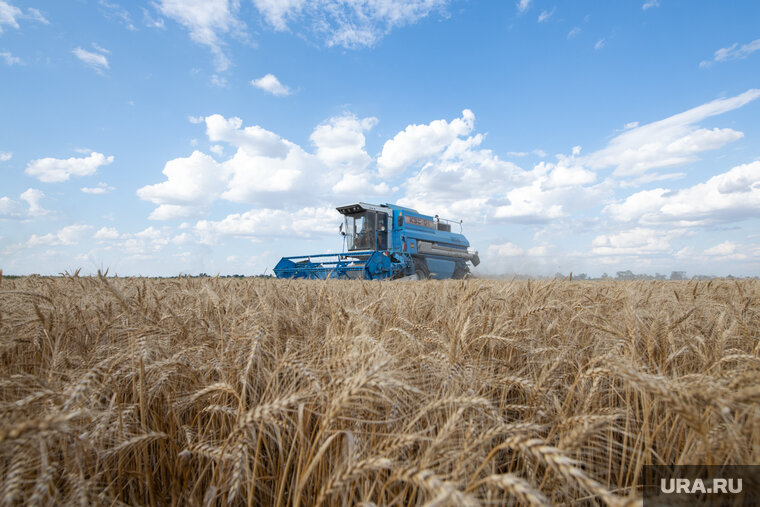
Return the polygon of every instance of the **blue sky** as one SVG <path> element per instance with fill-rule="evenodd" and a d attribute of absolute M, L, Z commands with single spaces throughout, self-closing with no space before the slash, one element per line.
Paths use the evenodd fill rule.
<path fill-rule="evenodd" d="M 649 273 L 760 275 L 760 3 L 651 0 L 608 2 L 393 0 L 158 0 L 145 2 L 109 0 L 36 1 L 0 0 L 0 268 L 7 274 L 55 274 L 80 268 L 87 274 L 104 267 L 122 275 L 270 273 L 280 256 L 340 251 L 336 206 L 353 202 L 393 202 L 464 221 L 464 232 L 482 259 L 480 274 L 583 272 L 596 276 L 621 270 Z"/>

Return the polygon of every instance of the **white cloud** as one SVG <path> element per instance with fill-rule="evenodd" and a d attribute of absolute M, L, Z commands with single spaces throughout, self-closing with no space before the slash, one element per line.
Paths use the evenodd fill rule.
<path fill-rule="evenodd" d="M 247 150 L 241 147 L 232 158 L 223 164 L 233 174 L 227 190 L 221 197 L 234 202 L 245 202 L 261 205 L 273 205 L 278 202 L 282 204 L 288 201 L 299 201 L 311 192 L 317 192 L 320 184 L 319 175 L 323 168 L 315 164 L 316 160 L 297 145 L 288 142 L 288 149 L 284 157 L 271 157 L 264 155 L 253 155 Z"/>
<path fill-rule="evenodd" d="M 696 160 L 696 154 L 702 151 L 716 149 L 743 137 L 743 133 L 727 128 L 704 129 L 696 127 L 697 123 L 708 118 L 739 108 L 760 97 L 760 90 L 752 89 L 734 97 L 718 99 L 662 120 L 629 129 L 612 139 L 606 147 L 584 158 L 581 163 L 592 169 L 615 167 L 614 175 L 618 177 L 640 176 L 653 169 L 676 166 Z"/>
<path fill-rule="evenodd" d="M 567 39 L 571 39 L 575 37 L 580 34 L 582 30 L 580 27 L 576 26 L 569 31 L 567 35 Z"/>
<path fill-rule="evenodd" d="M 116 3 L 109 2 L 108 0 L 99 0 L 98 2 L 101 8 L 101 13 L 108 19 L 116 19 L 125 26 L 128 30 L 133 31 L 137 30 L 133 23 L 129 12 Z"/>
<path fill-rule="evenodd" d="M 237 117 L 227 119 L 218 114 L 208 116 L 205 120 L 207 128 L 206 133 L 211 142 L 224 142 L 243 149 L 251 156 L 262 156 L 272 158 L 283 158 L 287 156 L 292 144 L 284 140 L 273 132 L 266 130 L 259 126 L 253 126 L 242 128 L 242 120 Z"/>
<path fill-rule="evenodd" d="M 13 219 L 22 218 L 25 213 L 23 206 L 18 202 L 8 197 L 4 196 L 5 197 L 0 197 L 0 219 Z"/>
<path fill-rule="evenodd" d="M 507 204 L 496 206 L 493 210 L 493 218 L 524 223 L 534 223 L 541 222 L 562 217 L 566 215 L 561 202 L 561 191 L 546 191 L 542 186 L 542 182 L 539 178 L 531 184 L 511 189 L 506 194 Z"/>
<path fill-rule="evenodd" d="M 517 9 L 519 13 L 522 13 L 528 10 L 532 2 L 532 0 L 519 0 L 516 5 L 517 5 Z"/>
<path fill-rule="evenodd" d="M 269 73 L 261 78 L 251 80 L 251 85 L 255 87 L 268 92 L 276 96 L 286 96 L 291 94 L 291 90 L 280 82 L 273 74 Z"/>
<path fill-rule="evenodd" d="M 169 177 L 166 182 L 141 188 L 137 195 L 160 205 L 150 216 L 155 219 L 163 219 L 196 216 L 204 212 L 214 200 L 221 198 L 234 202 L 243 202 L 265 207 L 282 207 L 300 204 L 324 202 L 331 187 L 341 176 L 341 163 L 345 163 L 344 168 L 356 163 L 357 152 L 349 147 L 339 146 L 326 130 L 319 130 L 316 136 L 322 156 L 337 164 L 333 172 L 320 158 L 307 152 L 297 145 L 259 126 L 244 127 L 239 117 L 225 118 L 220 115 L 211 115 L 205 118 L 207 138 L 214 143 L 224 143 L 232 147 L 234 155 L 218 163 L 210 156 L 197 151 L 190 158 L 179 158 L 169 162 L 163 172 Z M 346 127 L 340 122 L 335 122 L 335 136 L 345 133 Z M 369 126 L 369 121 L 357 120 L 360 125 Z M 221 144 L 213 151 L 218 154 L 222 148 Z"/>
<path fill-rule="evenodd" d="M 2 51 L 1 53 L 0 51 L 0 58 L 5 61 L 6 64 L 10 66 L 15 65 L 19 65 L 22 63 L 20 58 L 13 56 L 10 52 L 6 51 Z"/>
<path fill-rule="evenodd" d="M 167 178 L 166 182 L 145 186 L 136 191 L 139 198 L 159 205 L 148 217 L 155 220 L 164 220 L 197 216 L 208 208 L 213 201 L 218 198 L 225 187 L 227 176 L 222 167 L 211 157 L 199 151 L 194 151 L 189 157 L 170 160 L 165 165 L 163 173 Z"/>
<path fill-rule="evenodd" d="M 342 171 L 354 173 L 363 171 L 370 162 L 371 158 L 364 149 L 366 140 L 364 134 L 375 126 L 378 120 L 373 117 L 361 119 L 352 114 L 347 113 L 343 115 L 334 117 L 316 127 L 309 138 L 317 148 L 316 156 L 329 167 Z"/>
<path fill-rule="evenodd" d="M 369 174 L 358 174 L 346 173 L 332 188 L 332 192 L 337 195 L 341 195 L 349 197 L 354 197 L 358 195 L 365 196 L 378 196 L 387 195 L 391 190 L 389 186 L 384 182 L 378 183 L 373 183 L 372 178 Z"/>
<path fill-rule="evenodd" d="M 654 7 L 659 7 L 659 0 L 648 0 L 644 2 L 642 6 L 642 10 L 647 10 Z"/>
<path fill-rule="evenodd" d="M 278 30 L 286 30 L 288 19 L 300 14 L 306 0 L 254 0 L 253 3 L 265 18 L 268 23 Z"/>
<path fill-rule="evenodd" d="M 704 254 L 709 255 L 724 256 L 734 254 L 737 246 L 734 242 L 730 241 L 726 241 L 705 250 Z"/>
<path fill-rule="evenodd" d="M 41 206 L 40 201 L 44 198 L 45 194 L 41 191 L 33 188 L 29 188 L 20 195 L 19 199 L 25 202 L 26 206 L 15 200 L 5 197 L 0 198 L 0 218 L 9 219 L 27 219 L 48 214 L 50 212 Z"/>
<path fill-rule="evenodd" d="M 97 43 L 94 42 L 90 45 L 97 51 L 104 54 L 109 54 L 112 52 L 104 48 L 97 44 Z"/>
<path fill-rule="evenodd" d="M 88 225 L 82 225 L 78 224 L 64 227 L 58 230 L 55 234 L 50 233 L 40 236 L 33 234 L 26 243 L 26 247 L 34 247 L 42 245 L 57 246 L 68 246 L 75 245 L 81 241 L 93 228 Z"/>
<path fill-rule="evenodd" d="M 194 229 L 199 235 L 202 242 L 212 244 L 217 242 L 220 237 L 229 236 L 250 238 L 254 239 L 269 236 L 284 236 L 306 238 L 321 235 L 334 235 L 342 218 L 333 207 L 306 207 L 289 212 L 279 209 L 254 209 L 241 214 L 232 214 L 219 221 L 202 220 L 197 222 Z"/>
<path fill-rule="evenodd" d="M 513 151 L 507 152 L 507 155 L 513 157 L 524 157 L 532 154 L 537 156 L 543 158 L 547 156 L 546 152 L 540 149 L 535 149 L 529 152 L 517 152 Z"/>
<path fill-rule="evenodd" d="M 32 8 L 28 8 L 24 14 L 20 9 L 4 0 L 0 0 L 0 35 L 3 30 L 3 25 L 6 25 L 16 29 L 20 28 L 18 21 L 20 19 L 27 19 L 43 23 L 44 24 L 49 24 L 49 22 L 38 9 Z"/>
<path fill-rule="evenodd" d="M 103 227 L 95 233 L 93 237 L 98 240 L 109 240 L 118 239 L 120 235 L 117 229 L 113 227 Z"/>
<path fill-rule="evenodd" d="M 88 176 L 96 173 L 99 168 L 113 162 L 114 156 L 106 156 L 100 153 L 92 152 L 88 157 L 82 158 L 73 158 L 66 159 L 46 158 L 34 160 L 28 163 L 25 173 L 32 176 L 43 182 L 61 182 L 66 181 L 72 176 Z"/>
<path fill-rule="evenodd" d="M 205 118 L 202 116 L 194 116 L 190 115 L 189 117 L 188 115 L 188 121 L 193 124 L 199 124 L 204 122 Z"/>
<path fill-rule="evenodd" d="M 10 160 L 12 157 L 12 153 L 10 152 L 0 152 L 0 162 L 2 162 Z"/>
<path fill-rule="evenodd" d="M 227 81 L 225 77 L 217 75 L 218 74 L 213 74 L 211 77 L 211 84 L 213 85 L 221 88 L 226 87 L 227 83 Z"/>
<path fill-rule="evenodd" d="M 224 43 L 222 36 L 232 31 L 242 30 L 245 26 L 236 17 L 239 5 L 238 0 L 160 0 L 158 7 L 162 14 L 176 21 L 188 29 L 192 40 L 209 48 L 214 56 L 217 71 L 225 71 L 231 63 L 223 50 Z"/>
<path fill-rule="evenodd" d="M 556 10 L 556 6 L 550 11 L 542 10 L 542 11 L 538 17 L 538 22 L 541 23 L 547 20 L 553 15 Z"/>
<path fill-rule="evenodd" d="M 643 191 L 633 194 L 620 203 L 609 204 L 604 210 L 615 220 L 623 222 L 635 221 L 644 225 L 661 224 L 673 224 L 681 226 L 709 225 L 719 223 L 737 222 L 752 217 L 760 216 L 760 160 L 747 164 L 737 166 L 726 172 L 715 176 L 704 182 L 685 189 L 673 191 L 661 188 Z"/>
<path fill-rule="evenodd" d="M 152 14 L 147 10 L 149 9 L 141 8 L 143 14 L 143 18 L 145 25 L 150 28 L 161 29 L 165 29 L 165 24 L 163 19 L 159 18 L 154 18 Z"/>
<path fill-rule="evenodd" d="M 599 50 L 603 48 L 605 46 L 606 42 L 605 38 L 601 38 L 595 43 L 594 48 L 595 50 Z"/>
<path fill-rule="evenodd" d="M 351 0 L 323 0 L 312 2 L 301 0 L 254 0 L 254 4 L 271 26 L 277 30 L 286 30 L 290 22 L 303 19 L 310 23 L 310 29 L 323 39 L 328 46 L 340 46 L 348 48 L 371 47 L 393 29 L 414 23 L 430 14 L 433 10 L 442 8 L 447 4 L 447 0 L 366 0 L 359 2 Z"/>
<path fill-rule="evenodd" d="M 72 52 L 77 58 L 100 73 L 105 69 L 109 69 L 109 63 L 107 58 L 103 53 L 92 52 L 77 46 Z"/>
<path fill-rule="evenodd" d="M 30 188 L 20 195 L 20 199 L 26 202 L 28 206 L 28 216 L 36 216 L 48 214 L 49 212 L 40 205 L 40 202 L 45 195 L 41 190 Z"/>
<path fill-rule="evenodd" d="M 79 189 L 84 193 L 97 195 L 101 195 L 109 193 L 115 189 L 115 187 L 109 185 L 101 181 L 96 187 L 83 187 Z"/>
<path fill-rule="evenodd" d="M 574 186 L 578 186 L 593 183 L 596 179 L 596 173 L 585 169 L 579 165 L 575 165 L 570 161 L 554 166 L 546 179 L 543 183 L 543 188 L 552 188 Z"/>
<path fill-rule="evenodd" d="M 425 125 L 410 125 L 385 143 L 381 155 L 377 161 L 380 175 L 387 178 L 400 174 L 410 166 L 440 153 L 454 142 L 458 137 L 467 135 L 473 130 L 475 117 L 472 111 L 467 109 L 462 112 L 462 117 L 448 122 L 444 120 L 437 120 Z"/>
<path fill-rule="evenodd" d="M 28 8 L 25 17 L 32 20 L 45 24 L 49 24 L 49 22 L 41 12 L 41 11 L 35 8 Z"/>
<path fill-rule="evenodd" d="M 2 0 L 0 0 L 0 33 L 2 33 L 2 29 L 3 25 L 7 25 L 17 29 L 20 27 L 16 19 L 22 17 L 22 11 L 16 7 Z"/>
<path fill-rule="evenodd" d="M 481 134 L 471 135 L 474 122 L 474 114 L 466 110 L 462 117 L 451 121 L 437 120 L 427 125 L 411 125 L 386 143 L 378 163 L 381 176 L 406 176 L 403 186 L 406 190 L 405 195 L 398 199 L 399 204 L 423 210 L 435 210 L 443 216 L 453 216 L 476 222 L 497 222 L 538 223 L 568 216 L 571 210 L 594 205 L 609 191 L 602 185 L 592 187 L 584 186 L 596 180 L 596 175 L 580 165 L 574 156 L 567 157 L 561 156 L 556 164 L 541 162 L 528 172 L 512 163 L 501 159 L 489 150 L 479 148 L 485 137 Z"/>
<path fill-rule="evenodd" d="M 522 248 L 515 244 L 510 242 L 505 242 L 507 243 L 490 245 L 487 252 L 489 257 L 512 257 L 521 256 L 525 254 L 525 252 Z"/>
<path fill-rule="evenodd" d="M 625 255 L 637 256 L 655 254 L 662 254 L 671 252 L 670 240 L 674 237 L 682 235 L 684 231 L 674 230 L 667 232 L 648 228 L 636 227 L 636 228 L 615 234 L 597 236 L 593 239 L 591 252 L 596 255 L 614 256 Z"/>
<path fill-rule="evenodd" d="M 746 58 L 756 51 L 760 50 L 760 39 L 757 39 L 741 46 L 736 43 L 728 47 L 719 49 L 715 51 L 713 59 L 700 62 L 700 67 L 705 67 L 710 65 L 715 62 L 723 62 L 731 60 Z"/>

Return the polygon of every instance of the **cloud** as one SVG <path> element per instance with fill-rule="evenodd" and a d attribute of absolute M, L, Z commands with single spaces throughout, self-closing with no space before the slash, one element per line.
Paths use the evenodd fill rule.
<path fill-rule="evenodd" d="M 606 42 L 605 38 L 601 38 L 595 43 L 594 48 L 595 50 L 599 50 L 603 48 L 605 46 Z"/>
<path fill-rule="evenodd" d="M 647 10 L 654 7 L 659 7 L 659 0 L 648 0 L 644 2 L 642 6 L 642 10 Z"/>
<path fill-rule="evenodd" d="M 163 15 L 176 21 L 186 28 L 189 32 L 192 40 L 209 48 L 214 57 L 216 70 L 221 72 L 229 68 L 230 62 L 223 50 L 224 43 L 222 36 L 232 31 L 240 31 L 244 30 L 244 24 L 236 18 L 239 2 L 235 0 L 160 0 L 157 6 Z"/>
<path fill-rule="evenodd" d="M 490 150 L 480 147 L 486 137 L 482 134 L 473 134 L 475 114 L 466 109 L 460 118 L 449 121 L 437 120 L 425 125 L 410 125 L 386 142 L 377 163 L 379 175 L 384 178 L 393 177 L 404 177 L 405 194 L 397 200 L 399 204 L 423 210 L 435 209 L 443 216 L 455 216 L 469 221 L 494 223 L 501 222 L 535 224 L 565 217 L 573 210 L 596 203 L 610 191 L 604 185 L 588 186 L 596 181 L 596 174 L 581 166 L 576 156 L 560 156 L 557 163 L 541 162 L 528 172 L 513 163 L 501 159 Z"/>
<path fill-rule="evenodd" d="M 462 117 L 448 122 L 444 120 L 437 120 L 425 125 L 410 125 L 385 143 L 381 154 L 377 162 L 381 177 L 392 177 L 401 173 L 410 166 L 440 153 L 457 138 L 468 134 L 473 130 L 475 117 L 472 111 L 467 109 L 462 112 Z"/>
<path fill-rule="evenodd" d="M 366 140 L 364 134 L 377 124 L 377 119 L 373 117 L 360 119 L 355 115 L 347 113 L 343 115 L 334 117 L 316 127 L 309 138 L 317 148 L 316 156 L 328 166 L 346 172 L 356 173 L 364 170 L 371 161 L 371 158 L 364 149 Z"/>
<path fill-rule="evenodd" d="M 705 255 L 725 256 L 735 254 L 737 245 L 731 241 L 726 241 L 705 250 Z"/>
<path fill-rule="evenodd" d="M 232 214 L 219 221 L 202 220 L 197 222 L 193 229 L 199 236 L 202 243 L 213 244 L 217 242 L 219 238 L 228 236 L 249 238 L 274 237 L 288 237 L 309 238 L 321 235 L 335 235 L 342 216 L 332 207 L 307 207 L 290 211 L 266 208 L 262 209 L 254 209 L 241 214 Z"/>
<path fill-rule="evenodd" d="M 216 74 L 213 74 L 211 78 L 211 84 L 213 85 L 221 88 L 226 87 L 227 83 L 227 81 L 225 77 L 220 76 Z"/>
<path fill-rule="evenodd" d="M 101 182 L 95 187 L 84 187 L 80 188 L 81 192 L 88 194 L 101 195 L 109 193 L 115 189 L 116 187 L 110 186 L 103 182 Z"/>
<path fill-rule="evenodd" d="M 6 64 L 10 66 L 14 65 L 18 65 L 22 64 L 22 62 L 20 58 L 13 56 L 10 52 L 6 51 L 2 51 L 1 53 L 0 51 L 0 58 L 5 61 Z"/>
<path fill-rule="evenodd" d="M 682 165 L 695 160 L 698 152 L 709 150 L 714 150 L 743 137 L 743 133 L 729 128 L 715 128 L 711 129 L 699 128 L 696 124 L 710 117 L 737 109 L 760 97 L 760 90 L 752 89 L 734 97 L 718 99 L 662 120 L 640 126 L 630 128 L 611 140 L 606 147 L 583 158 L 582 163 L 591 169 L 596 170 L 615 166 L 614 175 L 619 177 L 641 176 L 653 169 Z"/>
<path fill-rule="evenodd" d="M 97 44 L 98 43 L 93 42 L 91 45 L 97 51 L 104 54 L 109 54 L 112 52 L 104 48 Z"/>
<path fill-rule="evenodd" d="M 490 245 L 487 252 L 489 257 L 494 257 L 498 258 L 505 257 L 514 257 L 521 256 L 525 254 L 525 252 L 522 248 L 515 244 L 510 242 L 507 242 L 502 244 L 494 244 Z"/>
<path fill-rule="evenodd" d="M 596 255 L 613 256 L 643 256 L 655 254 L 666 254 L 672 252 L 670 241 L 675 237 L 684 234 L 681 230 L 664 231 L 648 228 L 638 227 L 615 234 L 603 235 L 596 236 L 592 241 L 591 253 Z"/>
<path fill-rule="evenodd" d="M 723 62 L 731 60 L 742 59 L 746 58 L 756 51 L 760 50 L 760 39 L 757 39 L 741 46 L 736 43 L 726 48 L 717 49 L 714 54 L 713 60 L 707 60 L 700 62 L 700 67 L 706 67 L 716 62 Z"/>
<path fill-rule="evenodd" d="M 226 118 L 217 114 L 205 117 L 206 134 L 212 145 L 210 149 L 220 160 L 226 152 L 232 154 L 225 159 L 219 161 L 197 150 L 189 157 L 170 160 L 165 167 L 166 181 L 138 189 L 138 196 L 159 206 L 149 215 L 153 219 L 171 219 L 203 215 L 217 199 L 240 203 L 246 203 L 265 208 L 288 209 L 307 205 L 322 206 L 336 195 L 342 196 L 347 194 L 367 196 L 387 194 L 390 190 L 387 184 L 375 182 L 377 178 L 371 167 L 372 157 L 365 152 L 365 135 L 378 121 L 374 118 L 360 118 L 349 112 L 329 119 L 315 127 L 310 137 L 315 149 L 313 153 L 257 125 L 245 126 L 239 117 Z"/>
<path fill-rule="evenodd" d="M 0 0 L 0 35 L 3 30 L 3 25 L 6 25 L 16 29 L 20 28 L 18 21 L 20 19 L 27 19 L 45 24 L 49 24 L 49 22 L 38 9 L 32 8 L 28 8 L 25 13 L 20 9 L 4 0 Z"/>
<path fill-rule="evenodd" d="M 33 234 L 27 241 L 25 246 L 30 247 L 34 247 L 43 245 L 54 246 L 69 246 L 78 244 L 92 229 L 92 226 L 78 224 L 64 227 L 60 229 L 55 233 L 50 233 L 40 236 Z"/>
<path fill-rule="evenodd" d="M 276 134 L 259 126 L 253 126 L 242 128 L 242 120 L 237 117 L 225 118 L 217 113 L 205 118 L 206 126 L 206 134 L 211 142 L 225 142 L 241 149 L 251 156 L 262 156 L 270 158 L 283 158 L 287 156 L 292 144 L 284 140 Z"/>
<path fill-rule="evenodd" d="M 507 152 L 507 155 L 513 157 L 524 157 L 532 154 L 537 156 L 543 158 L 547 156 L 546 152 L 540 149 L 535 149 L 529 152 L 517 152 L 513 151 Z"/>
<path fill-rule="evenodd" d="M 750 218 L 760 216 L 760 160 L 747 164 L 737 166 L 726 172 L 715 176 L 704 182 L 685 189 L 672 191 L 660 188 L 638 192 L 628 197 L 621 202 L 608 205 L 604 210 L 612 219 L 621 222 L 637 222 L 644 225 L 667 224 L 685 227 L 737 222 Z"/>
<path fill-rule="evenodd" d="M 33 188 L 29 188 L 20 195 L 19 199 L 27 204 L 25 206 L 17 201 L 11 199 L 7 197 L 0 198 L 0 218 L 7 219 L 27 219 L 48 214 L 50 212 L 41 206 L 40 201 L 44 198 L 45 194 L 41 191 Z"/>
<path fill-rule="evenodd" d="M 358 2 L 351 0 L 321 0 L 313 2 L 307 2 L 303 0 L 254 0 L 254 4 L 266 21 L 276 30 L 286 30 L 291 22 L 304 21 L 308 23 L 311 30 L 329 46 L 339 46 L 351 49 L 373 46 L 393 29 L 412 24 L 429 15 L 433 10 L 441 9 L 447 4 L 447 0 L 369 0 Z"/>
<path fill-rule="evenodd" d="M 154 18 L 152 14 L 151 14 L 149 10 L 142 7 L 141 9 L 143 13 L 143 19 L 145 26 L 150 28 L 161 29 L 165 29 L 165 24 L 163 18 Z"/>
<path fill-rule="evenodd" d="M 17 29 L 20 28 L 16 18 L 22 17 L 22 11 L 16 7 L 2 0 L 0 0 L 0 33 L 2 33 L 2 29 L 3 25 L 7 25 Z"/>
<path fill-rule="evenodd" d="M 106 156 L 100 153 L 92 152 L 88 157 L 80 158 L 59 159 L 53 158 L 46 158 L 34 160 L 28 163 L 25 173 L 36 178 L 42 182 L 61 182 L 66 181 L 72 176 L 87 176 L 95 174 L 99 168 L 112 163 L 115 157 L 111 156 Z"/>
<path fill-rule="evenodd" d="M 280 82 L 274 75 L 270 73 L 258 79 L 253 79 L 250 85 L 268 92 L 276 96 L 286 96 L 291 94 L 291 90 Z"/>
<path fill-rule="evenodd" d="M 2 162 L 10 160 L 12 157 L 12 153 L 10 152 L 0 152 L 0 162 Z"/>
<path fill-rule="evenodd" d="M 119 234 L 116 228 L 110 227 L 103 227 L 95 233 L 93 237 L 98 240 L 109 240 L 118 239 L 120 235 Z"/>
<path fill-rule="evenodd" d="M 540 23 L 544 22 L 550 18 L 554 13 L 556 11 L 556 7 L 555 7 L 550 11 L 542 10 L 542 11 L 538 17 L 538 22 Z"/>
<path fill-rule="evenodd" d="M 579 26 L 575 26 L 568 32 L 567 37 L 568 40 L 573 38 L 580 34 L 582 30 Z"/>
<path fill-rule="evenodd" d="M 166 182 L 145 186 L 137 190 L 138 197 L 158 205 L 148 218 L 156 220 L 164 220 L 191 217 L 201 214 L 223 191 L 228 178 L 223 169 L 213 158 L 199 151 L 194 151 L 189 157 L 170 160 L 164 166 L 163 173 L 167 178 Z"/>
<path fill-rule="evenodd" d="M 109 68 L 109 63 L 107 57 L 102 53 L 88 51 L 80 47 L 76 47 L 72 52 L 77 58 L 100 73 Z"/>
<path fill-rule="evenodd" d="M 529 8 L 532 2 L 532 0 L 520 0 L 516 3 L 517 7 L 518 13 L 522 13 L 526 12 Z"/>
<path fill-rule="evenodd" d="M 31 217 L 48 214 L 50 212 L 44 209 L 40 204 L 40 201 L 44 198 L 45 194 L 41 190 L 30 188 L 20 195 L 20 199 L 26 202 L 28 206 L 27 214 Z"/>
<path fill-rule="evenodd" d="M 107 19 L 116 19 L 124 25 L 128 30 L 133 31 L 137 30 L 133 23 L 129 12 L 124 9 L 116 3 L 109 2 L 108 0 L 99 0 L 99 4 L 101 8 L 101 11 Z"/>

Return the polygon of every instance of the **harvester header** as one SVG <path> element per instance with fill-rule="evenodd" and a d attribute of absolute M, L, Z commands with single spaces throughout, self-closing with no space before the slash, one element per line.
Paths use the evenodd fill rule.
<path fill-rule="evenodd" d="M 344 252 L 339 254 L 322 254 L 288 257 L 283 257 L 273 269 L 278 278 L 303 278 L 316 279 L 337 278 L 360 279 L 434 279 L 463 278 L 469 275 L 468 261 L 476 267 L 479 263 L 478 253 L 469 251 L 469 242 L 461 232 L 461 223 L 422 214 L 413 209 L 390 204 L 377 205 L 360 202 L 335 208 L 345 217 L 339 231 L 344 236 Z M 452 225 L 459 226 L 459 232 L 452 232 Z"/>

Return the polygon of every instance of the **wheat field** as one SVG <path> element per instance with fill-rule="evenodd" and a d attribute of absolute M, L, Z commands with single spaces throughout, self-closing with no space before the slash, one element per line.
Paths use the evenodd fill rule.
<path fill-rule="evenodd" d="M 0 494 L 1 504 L 134 505 L 628 505 L 641 504 L 640 477 L 645 464 L 760 464 L 760 281 L 618 282 L 468 280 L 435 282 L 294 281 L 267 279 L 182 278 L 162 279 L 63 276 L 3 279 L 0 285 Z"/>

